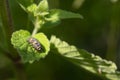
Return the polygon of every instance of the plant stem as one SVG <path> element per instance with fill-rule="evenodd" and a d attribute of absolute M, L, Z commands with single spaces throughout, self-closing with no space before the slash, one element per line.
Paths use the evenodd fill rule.
<path fill-rule="evenodd" d="M 14 30 L 13 22 L 12 19 L 10 11 L 9 2 L 8 1 L 10 0 L 0 0 L 0 14 L 2 22 L 2 28 L 4 31 L 3 30 L 4 34 L 3 36 L 5 37 L 4 41 L 5 40 L 6 47 L 2 48 L 0 46 L 0 49 L 4 55 L 6 55 L 13 63 L 15 67 L 16 72 L 16 76 L 17 80 L 26 80 L 25 76 L 26 77 L 24 74 L 25 74 L 24 70 L 23 63 L 21 63 L 21 61 L 20 57 L 17 52 L 13 47 L 11 44 L 11 41 L 10 41 L 12 33 Z M 4 45 L 3 42 L 2 44 Z"/>
<path fill-rule="evenodd" d="M 38 32 L 38 28 L 35 27 L 33 31 L 32 36 L 33 36 Z"/>
<path fill-rule="evenodd" d="M 15 68 L 16 78 L 18 80 L 27 80 L 25 72 L 25 69 L 23 63 L 21 61 L 17 60 L 14 64 Z"/>
<path fill-rule="evenodd" d="M 116 55 L 117 51 L 117 44 L 118 36 L 117 38 L 118 34 L 119 27 L 119 23 L 118 20 L 119 22 L 118 18 L 119 14 L 118 13 L 119 10 L 116 9 L 119 9 L 117 4 L 115 2 L 112 6 L 112 10 L 110 11 L 112 11 L 111 18 L 110 28 L 108 38 L 108 46 L 106 58 L 109 60 L 111 60 L 115 62 L 116 61 L 116 57 L 117 53 Z"/>
<path fill-rule="evenodd" d="M 38 31 L 41 27 L 40 21 L 39 20 L 37 15 L 36 20 L 34 24 L 34 29 L 32 33 L 32 36 L 34 36 Z M 41 20 L 41 22 L 42 22 L 42 21 Z"/>
<path fill-rule="evenodd" d="M 14 30 L 13 22 L 12 19 L 10 11 L 10 8 L 8 2 L 10 0 L 0 0 L 0 11 L 2 22 L 2 26 L 3 24 L 2 29 L 4 30 L 3 33 L 4 31 L 4 36 L 6 47 L 5 51 L 6 50 L 9 52 L 13 51 L 11 52 L 15 53 L 10 55 L 17 56 L 16 50 L 15 50 L 11 44 L 11 41 L 10 41 L 12 33 Z"/>

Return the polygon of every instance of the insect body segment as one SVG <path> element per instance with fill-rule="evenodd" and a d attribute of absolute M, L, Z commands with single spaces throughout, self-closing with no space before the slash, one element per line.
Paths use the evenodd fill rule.
<path fill-rule="evenodd" d="M 40 42 L 36 39 L 32 37 L 31 37 L 27 40 L 28 42 L 28 43 L 32 45 L 36 50 L 40 51 L 41 50 L 41 46 Z"/>

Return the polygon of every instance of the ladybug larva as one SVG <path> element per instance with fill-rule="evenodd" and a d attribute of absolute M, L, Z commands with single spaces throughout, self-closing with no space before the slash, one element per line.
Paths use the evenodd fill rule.
<path fill-rule="evenodd" d="M 40 51 L 41 50 L 41 46 L 40 42 L 36 39 L 32 37 L 31 37 L 27 40 L 28 42 L 28 43 L 32 45 L 37 51 Z"/>

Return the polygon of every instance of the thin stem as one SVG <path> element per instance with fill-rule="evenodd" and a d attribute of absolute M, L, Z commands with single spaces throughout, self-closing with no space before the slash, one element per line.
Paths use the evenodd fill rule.
<path fill-rule="evenodd" d="M 37 15 L 36 20 L 34 24 L 34 29 L 32 33 L 32 36 L 34 36 L 42 26 L 42 20 L 40 23 L 39 18 Z"/>
<path fill-rule="evenodd" d="M 35 27 L 33 31 L 32 36 L 33 36 L 38 32 L 38 28 Z"/>

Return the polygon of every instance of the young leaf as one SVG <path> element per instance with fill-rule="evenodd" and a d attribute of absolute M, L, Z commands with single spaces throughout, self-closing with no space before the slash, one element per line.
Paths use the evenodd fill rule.
<path fill-rule="evenodd" d="M 58 25 L 61 21 L 61 19 L 76 18 L 83 18 L 80 14 L 74 13 L 68 11 L 57 9 L 55 9 L 49 10 L 49 8 L 47 0 L 41 0 L 43 1 L 39 1 L 41 2 L 37 5 L 33 3 L 27 6 L 27 8 L 25 7 L 21 4 L 20 4 L 23 9 L 28 13 L 29 17 L 29 19 L 33 22 L 34 26 L 37 22 L 39 25 L 42 25 L 42 27 L 45 26 L 54 26 Z"/>
<path fill-rule="evenodd" d="M 39 11 L 42 12 L 50 10 L 49 9 L 47 0 L 42 0 L 38 5 L 37 9 L 39 13 Z"/>
<path fill-rule="evenodd" d="M 56 14 L 56 15 L 59 19 L 63 19 L 74 18 L 79 18 L 83 19 L 83 16 L 77 13 L 75 13 L 63 10 L 59 9 L 51 9 L 50 12 L 51 15 Z"/>
<path fill-rule="evenodd" d="M 26 8 L 34 2 L 34 0 L 17 0 L 18 4 L 22 7 L 20 8 L 24 8 L 22 9 L 26 11 Z"/>
<path fill-rule="evenodd" d="M 95 56 L 95 55 L 84 50 L 80 50 L 78 49 L 74 46 L 69 45 L 69 44 L 64 41 L 62 41 L 54 36 L 52 36 L 50 41 L 51 45 L 51 51 L 56 53 L 56 52 L 60 54 L 67 60 L 80 67 L 83 68 L 83 69 L 93 73 L 94 75 L 95 73 L 97 77 L 97 75 L 99 76 L 106 80 L 119 80 L 120 78 L 120 72 L 119 74 L 116 70 L 117 68 L 115 64 L 116 63 L 114 63 L 110 61 L 105 60 L 99 57 L 100 56 Z"/>
<path fill-rule="evenodd" d="M 48 53 L 50 49 L 50 45 L 48 40 L 46 36 L 42 33 L 39 33 L 33 36 L 32 38 L 36 39 L 37 41 L 41 46 L 41 50 L 35 50 L 37 49 L 33 46 L 34 41 L 33 43 L 31 43 L 28 41 L 31 36 L 29 32 L 25 30 L 20 30 L 15 32 L 14 32 L 11 39 L 11 42 L 13 45 L 18 51 L 24 63 L 25 62 L 30 62 L 31 63 L 35 61 L 36 60 L 38 60 L 45 57 Z M 34 44 L 36 47 L 36 45 L 39 46 L 37 44 Z"/>
<path fill-rule="evenodd" d="M 36 11 L 37 5 L 35 4 L 31 4 L 31 5 L 27 7 L 26 12 L 28 12 L 29 19 L 34 23 L 32 24 L 34 24 L 36 20 L 34 12 Z"/>
<path fill-rule="evenodd" d="M 35 12 L 35 15 L 45 15 L 49 14 L 48 11 L 49 9 L 47 0 L 42 0 L 38 5 Z"/>
<path fill-rule="evenodd" d="M 31 4 L 31 5 L 27 7 L 27 11 L 31 13 L 32 13 L 36 11 L 37 5 L 35 4 Z"/>
<path fill-rule="evenodd" d="M 50 10 L 48 15 L 45 16 L 45 21 L 46 21 L 44 25 L 42 26 L 50 26 L 48 27 L 52 26 L 55 26 L 59 24 L 60 24 L 61 20 L 61 19 L 74 18 L 84 18 L 79 14 L 70 12 L 58 9 L 53 9 L 51 10 Z"/>
<path fill-rule="evenodd" d="M 22 1 L 18 0 L 18 2 L 21 7 L 21 9 L 22 7 L 24 11 L 25 10 L 28 14 L 32 14 L 30 13 L 34 14 L 34 17 L 40 15 L 38 16 L 49 14 L 48 11 L 49 9 L 47 0 L 42 0 L 37 6 L 34 2 L 33 4 L 33 0 L 28 0 Z"/>
<path fill-rule="evenodd" d="M 47 27 L 50 26 L 48 27 L 52 26 L 52 27 L 57 25 L 60 24 L 61 20 L 59 18 L 57 13 L 54 13 L 50 14 L 46 16 L 45 17 L 45 24 L 43 26 Z"/>

